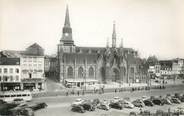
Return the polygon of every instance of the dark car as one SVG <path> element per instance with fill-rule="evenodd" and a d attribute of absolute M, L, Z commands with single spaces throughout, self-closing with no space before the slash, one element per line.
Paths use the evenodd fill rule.
<path fill-rule="evenodd" d="M 78 105 L 77 106 L 73 106 L 71 110 L 74 112 L 86 113 L 85 112 L 85 111 L 83 107 L 84 106 Z"/>
<path fill-rule="evenodd" d="M 42 102 L 43 103 L 37 103 L 34 105 L 28 107 L 30 108 L 34 111 L 45 108 L 48 106 L 46 103 Z"/>
<path fill-rule="evenodd" d="M 177 98 L 171 98 L 171 102 L 176 104 L 180 104 L 182 102 Z"/>
<path fill-rule="evenodd" d="M 179 93 L 175 93 L 174 97 L 177 98 L 182 102 L 184 102 L 184 95 L 183 95 Z"/>
<path fill-rule="evenodd" d="M 143 101 L 146 106 L 154 106 L 154 105 L 152 101 L 148 99 L 149 100 L 145 100 Z"/>
<path fill-rule="evenodd" d="M 152 99 L 153 104 L 158 105 L 163 105 L 164 104 L 161 99 L 155 98 L 156 99 Z"/>
<path fill-rule="evenodd" d="M 113 102 L 108 105 L 112 108 L 119 109 L 121 109 L 119 110 L 123 109 L 123 107 L 121 103 L 117 102 L 113 103 Z"/>
<path fill-rule="evenodd" d="M 88 100 L 84 101 L 81 105 L 84 109 L 85 110 L 90 111 L 94 111 L 96 106 L 93 104 L 94 103 Z"/>

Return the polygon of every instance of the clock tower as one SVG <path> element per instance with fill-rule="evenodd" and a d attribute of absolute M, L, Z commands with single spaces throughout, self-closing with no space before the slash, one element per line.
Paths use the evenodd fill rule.
<path fill-rule="evenodd" d="M 64 26 L 62 32 L 62 37 L 60 41 L 61 44 L 65 46 L 74 46 L 74 42 L 72 38 L 72 28 L 70 26 L 69 11 L 68 6 L 67 4 L 66 10 L 65 19 Z"/>

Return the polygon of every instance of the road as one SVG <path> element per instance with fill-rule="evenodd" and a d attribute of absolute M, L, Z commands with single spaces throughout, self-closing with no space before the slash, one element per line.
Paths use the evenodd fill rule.
<path fill-rule="evenodd" d="M 138 108 L 130 109 L 125 109 L 125 108 L 122 110 L 110 109 L 110 111 L 105 111 L 97 109 L 95 112 L 87 112 L 83 114 L 78 113 L 69 111 L 71 110 L 70 104 L 71 106 L 72 101 L 73 101 L 77 98 L 88 99 L 92 99 L 96 98 L 103 99 L 111 99 L 116 96 L 123 98 L 125 97 L 129 97 L 131 100 L 142 97 L 143 96 L 158 96 L 162 95 L 163 96 L 169 93 L 169 94 L 180 93 L 184 93 L 184 85 L 182 86 L 172 87 L 160 90 L 156 89 L 158 90 L 141 91 L 129 92 L 118 92 L 114 93 L 96 94 L 92 94 L 94 95 L 89 94 L 78 96 L 59 96 L 51 97 L 35 98 L 34 97 L 33 102 L 46 102 L 48 105 L 49 106 L 45 109 L 40 110 L 35 112 L 36 116 L 63 116 L 61 115 L 68 116 L 95 116 L 93 115 L 100 116 L 117 116 L 128 115 L 130 111 L 135 111 L 139 112 L 139 110 Z M 167 105 L 161 106 L 147 107 L 143 108 L 151 111 L 155 111 L 159 109 L 167 110 L 169 108 L 173 108 L 173 109 L 179 106 L 184 107 L 184 104 L 179 104 L 181 105 L 171 105 L 173 106 Z"/>

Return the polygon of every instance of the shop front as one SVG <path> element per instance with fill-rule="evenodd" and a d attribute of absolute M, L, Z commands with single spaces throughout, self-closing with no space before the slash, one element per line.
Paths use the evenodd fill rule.
<path fill-rule="evenodd" d="M 33 79 L 26 79 L 22 80 L 23 88 L 24 90 L 37 91 L 41 91 L 45 90 L 45 80 L 44 79 L 40 79 L 34 78 L 36 79 L 31 78 Z"/>
<path fill-rule="evenodd" d="M 11 91 L 21 90 L 21 83 L 19 82 L 1 82 L 0 84 L 1 88 L 0 86 L 1 91 L 10 91 L 13 90 Z"/>

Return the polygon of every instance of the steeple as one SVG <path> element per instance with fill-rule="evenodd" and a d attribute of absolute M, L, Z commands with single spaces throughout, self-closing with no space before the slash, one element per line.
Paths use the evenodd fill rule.
<path fill-rule="evenodd" d="M 67 4 L 66 8 L 65 21 L 64 26 L 66 27 L 70 27 L 70 23 L 69 12 L 68 6 Z"/>
<path fill-rule="evenodd" d="M 113 23 L 113 27 L 112 40 L 112 47 L 115 48 L 116 46 L 116 35 L 115 24 L 115 20 Z"/>
<path fill-rule="evenodd" d="M 69 11 L 68 4 L 66 7 L 65 21 L 64 24 L 62 37 L 60 41 L 61 41 L 62 44 L 68 46 L 73 46 L 74 44 L 74 42 L 72 38 L 72 28 L 70 27 L 71 25 L 70 24 Z"/>

